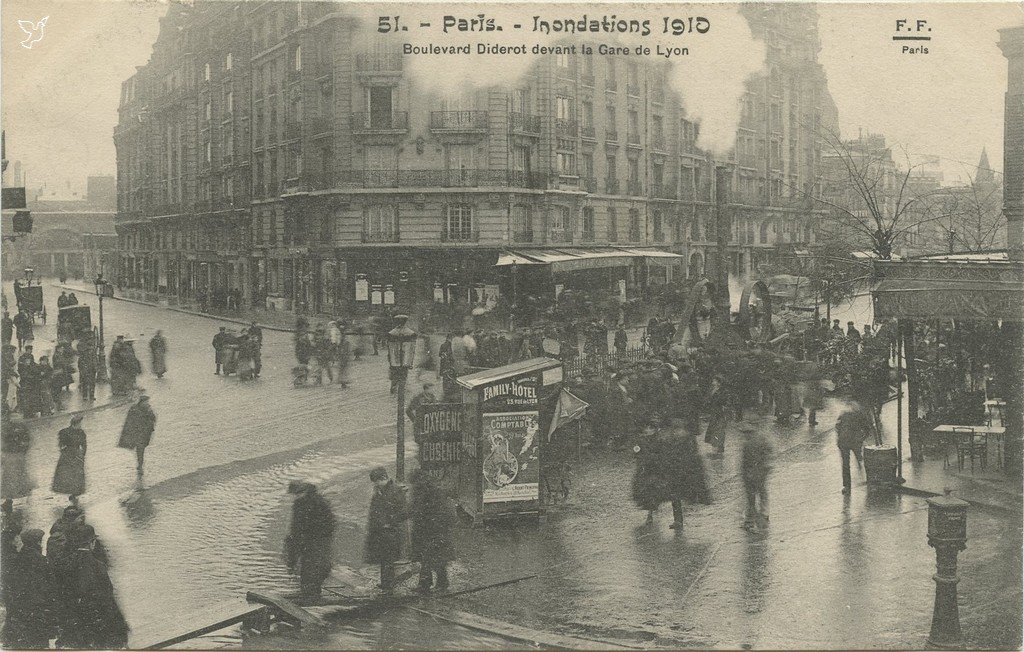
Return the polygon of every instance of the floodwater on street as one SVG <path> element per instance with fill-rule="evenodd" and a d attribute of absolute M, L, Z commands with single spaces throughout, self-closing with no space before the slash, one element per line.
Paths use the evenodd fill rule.
<path fill-rule="evenodd" d="M 384 357 L 369 357 L 354 365 L 351 388 L 336 386 L 296 388 L 291 387 L 292 335 L 264 329 L 263 375 L 251 384 L 213 374 L 212 339 L 219 321 L 116 300 L 104 301 L 105 333 L 108 347 L 118 333 L 136 339 L 134 347 L 144 369 L 137 383 L 148 392 L 158 419 L 152 445 L 148 448 L 142 491 L 136 483 L 133 454 L 115 447 L 127 405 L 87 411 L 82 426 L 88 435 L 87 490 L 80 501 L 111 554 L 111 576 L 134 637 L 173 617 L 184 629 L 201 624 L 204 607 L 243 599 L 247 590 L 287 592 L 297 588 L 281 559 L 281 539 L 267 541 L 268 520 L 278 518 L 288 480 L 301 478 L 319 483 L 348 470 L 364 476 L 366 469 L 393 460 L 394 401 L 388 394 Z M 412 613 L 400 617 L 344 623 L 326 647 L 363 648 L 370 647 L 419 647 L 428 640 L 438 647 L 494 648 L 508 642 Z M 28 526 L 47 530 L 67 504 L 66 496 L 56 496 L 48 489 L 57 458 L 56 432 L 67 424 L 67 414 L 28 421 L 32 439 L 26 466 L 37 487 L 22 506 Z M 168 374 L 161 380 L 149 373 L 148 340 L 159 327 L 169 342 Z M 51 352 L 57 331 L 54 318 L 46 326 L 36 326 L 35 356 Z M 238 633 L 222 632 L 203 638 L 201 645 L 239 645 Z M 56 315 L 57 287 L 44 285 L 49 315 Z M 91 305 L 95 325 L 98 315 L 95 296 L 80 294 L 80 302 Z M 390 405 L 383 414 L 372 406 Z M 97 404 L 107 402 L 105 389 Z"/>
<path fill-rule="evenodd" d="M 782 428 L 765 421 L 777 453 L 770 482 L 771 530 L 765 537 L 741 530 L 743 492 L 738 477 L 738 433 L 731 431 L 725 457 L 705 459 L 714 489 L 712 506 L 687 506 L 683 530 L 669 531 L 665 512 L 650 526 L 628 498 L 634 460 L 628 453 L 590 453 L 577 465 L 570 501 L 553 509 L 546 524 L 457 529 L 458 557 L 451 570 L 453 587 L 478 586 L 533 574 L 533 579 L 444 601 L 446 606 L 529 629 L 636 647 L 891 648 L 922 646 L 932 611 L 934 553 L 926 543 L 927 505 L 922 498 L 868 490 L 859 479 L 850 498 L 839 495 L 839 460 L 831 427 L 840 404 L 832 400 L 817 431 L 800 422 Z M 375 584 L 374 569 L 362 569 L 362 545 L 370 487 L 365 471 L 393 461 L 395 404 L 389 393 L 384 357 L 369 357 L 354 365 L 351 386 L 291 387 L 292 335 L 264 330 L 264 376 L 251 384 L 213 374 L 212 340 L 218 321 L 121 301 L 106 301 L 107 345 L 118 332 L 131 334 L 144 371 L 138 382 L 149 392 L 158 420 L 152 446 L 147 451 L 143 491 L 136 491 L 133 454 L 115 447 L 127 407 L 123 405 L 86 412 L 88 490 L 81 502 L 112 555 L 112 580 L 137 638 L 170 619 L 184 629 L 201 624 L 204 609 L 228 601 L 241 601 L 246 590 L 288 592 L 297 588 L 280 555 L 291 501 L 285 492 L 288 481 L 301 478 L 319 484 L 336 512 L 335 564 L 354 568 L 365 589 Z M 1012 647 L 1019 639 L 1021 527 L 999 515 L 972 509 L 968 548 L 961 556 L 964 635 L 981 646 Z M 206 636 L 186 647 L 389 648 L 522 648 L 511 639 L 462 627 L 418 611 L 394 608 L 372 618 L 341 622 L 321 633 L 298 632 L 243 639 L 236 628 Z M 67 416 L 32 420 L 28 468 L 38 487 L 24 506 L 29 526 L 47 529 L 67 501 L 47 490 L 57 458 L 56 435 Z M 170 345 L 168 377 L 158 381 L 149 372 L 147 341 L 161 327 Z M 52 322 L 38 336 L 37 343 L 55 336 Z M 849 312 L 859 325 L 862 299 Z M 48 302 L 60 292 L 46 285 Z"/>

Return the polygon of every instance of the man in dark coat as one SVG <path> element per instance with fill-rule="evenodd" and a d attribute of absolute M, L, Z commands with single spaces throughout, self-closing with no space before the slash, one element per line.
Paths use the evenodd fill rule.
<path fill-rule="evenodd" d="M 155 334 L 149 343 L 151 355 L 151 369 L 158 378 L 161 378 L 167 370 L 166 363 L 167 344 L 166 340 L 163 336 L 161 330 L 157 330 Z"/>
<path fill-rule="evenodd" d="M 14 330 L 14 324 L 7 311 L 5 310 L 2 317 L 2 329 L 0 329 L 2 336 L 0 336 L 0 344 L 7 345 L 12 342 Z"/>
<path fill-rule="evenodd" d="M 66 291 L 62 291 L 57 299 L 57 303 L 58 309 L 65 307 L 69 305 L 69 298 Z"/>
<path fill-rule="evenodd" d="M 13 320 L 13 324 L 17 332 L 18 348 L 20 349 L 24 348 L 26 342 L 33 340 L 33 328 L 32 319 L 26 311 L 20 310 Z"/>
<path fill-rule="evenodd" d="M 261 328 L 255 320 L 253 320 L 248 330 L 249 337 L 253 344 L 253 376 L 259 378 L 262 368 L 261 357 L 261 353 L 263 338 L 263 333 Z"/>
<path fill-rule="evenodd" d="M 624 326 L 620 326 L 616 331 L 614 338 L 614 347 L 617 354 L 622 355 L 626 353 L 628 342 L 628 336 Z"/>
<path fill-rule="evenodd" d="M 292 572 L 299 570 L 301 593 L 304 598 L 316 599 L 320 597 L 323 583 L 330 574 L 333 537 L 335 529 L 335 517 L 330 505 L 318 492 L 315 486 L 306 482 L 294 481 L 289 484 L 288 493 L 298 495 L 293 504 L 290 530 L 285 542 L 285 550 L 288 567 Z"/>
<path fill-rule="evenodd" d="M 98 356 L 94 337 L 90 334 L 80 339 L 77 345 L 79 378 L 78 385 L 82 396 L 87 400 L 95 400 L 95 388 L 98 369 Z"/>
<path fill-rule="evenodd" d="M 226 327 L 221 326 L 218 333 L 213 336 L 212 345 L 215 351 L 215 375 L 219 375 L 221 372 L 224 359 L 224 348 L 227 343 L 228 336 L 226 332 Z"/>
<path fill-rule="evenodd" d="M 420 562 L 418 589 L 428 591 L 432 587 L 442 592 L 448 588 L 447 564 L 454 558 L 454 543 L 452 533 L 454 521 L 454 512 L 449 504 L 446 494 L 427 473 L 417 469 L 412 476 L 413 497 L 410 506 L 411 530 L 411 560 Z"/>
<path fill-rule="evenodd" d="M 21 532 L 22 549 L 13 558 L 3 560 L 12 565 L 9 590 L 6 600 L 7 611 L 2 638 L 3 646 L 8 649 L 48 649 L 50 639 L 56 636 L 57 599 L 58 593 L 51 568 L 47 558 L 43 556 L 41 546 L 44 533 L 37 528 Z"/>
<path fill-rule="evenodd" d="M 2 368 L 0 368 L 0 400 L 7 407 L 8 394 L 10 387 L 10 382 L 12 378 L 18 378 L 18 362 L 15 356 L 15 346 L 8 344 L 3 344 L 2 353 L 0 356 L 0 362 L 2 362 Z"/>
<path fill-rule="evenodd" d="M 423 383 L 422 391 L 418 393 L 410 400 L 406 410 L 406 415 L 412 422 L 414 426 L 414 439 L 419 444 L 419 431 L 416 416 L 417 410 L 420 406 L 439 402 L 434 390 L 434 383 L 430 382 Z"/>
<path fill-rule="evenodd" d="M 27 418 L 37 415 L 42 409 L 40 402 L 40 374 L 33 353 L 33 345 L 25 345 L 24 351 L 18 359 L 18 373 L 20 380 L 18 396 L 18 403 L 23 416 Z"/>
<path fill-rule="evenodd" d="M 156 416 L 149 402 L 149 397 L 143 393 L 139 398 L 137 403 L 130 408 L 126 416 L 118 443 L 118 447 L 126 449 L 134 449 L 137 457 L 137 474 L 141 476 L 143 471 L 145 448 L 149 445 L 155 426 Z"/>
<path fill-rule="evenodd" d="M 858 406 L 844 412 L 836 420 L 837 444 L 842 457 L 842 464 L 843 494 L 850 494 L 852 485 L 850 465 L 850 454 L 853 453 L 860 468 L 862 461 L 863 440 L 872 433 L 874 421 L 870 411 L 860 406 Z"/>
<path fill-rule="evenodd" d="M 71 292 L 68 297 L 67 305 L 70 306 L 78 305 L 79 301 L 76 296 L 74 292 Z"/>
<path fill-rule="evenodd" d="M 135 387 L 135 380 L 141 371 L 141 364 L 137 358 L 130 342 L 126 341 L 120 334 L 111 349 L 109 362 L 111 390 L 114 395 L 126 395 Z"/>
<path fill-rule="evenodd" d="M 747 498 L 744 523 L 745 528 L 758 527 L 759 521 L 768 522 L 768 498 L 766 485 L 771 469 L 772 447 L 762 433 L 752 426 L 744 426 L 740 428 L 744 436 L 741 455 L 741 474 Z"/>
<path fill-rule="evenodd" d="M 64 555 L 59 564 L 66 579 L 64 609 L 59 646 L 83 649 L 122 649 L 127 647 L 129 629 L 116 599 L 106 566 L 94 553 L 96 538 L 93 527 L 83 523 L 73 527 L 69 533 L 68 542 L 70 550 Z"/>
<path fill-rule="evenodd" d="M 401 556 L 404 533 L 403 523 L 407 518 L 406 500 L 403 490 L 391 480 L 383 467 L 377 467 L 370 472 L 370 479 L 374 486 L 373 495 L 371 499 L 365 548 L 365 563 L 379 564 L 380 568 L 381 587 L 384 592 L 391 592 L 394 588 L 395 573 L 394 564 Z"/>

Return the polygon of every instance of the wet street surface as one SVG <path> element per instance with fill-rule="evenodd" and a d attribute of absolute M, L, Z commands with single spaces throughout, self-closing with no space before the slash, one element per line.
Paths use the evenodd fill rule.
<path fill-rule="evenodd" d="M 449 600 L 425 599 L 418 603 L 426 612 L 443 606 L 538 630 L 634 647 L 885 648 L 923 647 L 931 618 L 935 556 L 926 539 L 927 505 L 924 499 L 865 487 L 861 471 L 851 497 L 841 495 L 839 460 L 832 424 L 840 406 L 833 401 L 813 430 L 803 420 L 784 428 L 757 414 L 754 419 L 768 432 L 776 452 L 769 488 L 771 524 L 766 535 L 741 530 L 743 491 L 738 475 L 739 434 L 731 423 L 725 456 L 715 460 L 701 443 L 713 486 L 713 505 L 687 507 L 683 530 L 668 530 L 671 516 L 666 505 L 650 526 L 628 497 L 634 457 L 627 452 L 585 454 L 575 471 L 570 499 L 552 510 L 546 523 L 459 529 L 451 582 L 455 590 L 537 573 L 538 578 Z M 197 624 L 204 606 L 242 598 L 247 590 L 286 592 L 295 589 L 280 553 L 291 503 L 284 490 L 292 478 L 319 483 L 338 517 L 334 562 L 357 569 L 369 589 L 376 580 L 373 569 L 362 569 L 362 547 L 370 486 L 365 473 L 376 464 L 393 464 L 395 404 L 388 391 L 385 357 L 368 357 L 352 366 L 352 386 L 291 387 L 292 335 L 264 330 L 263 377 L 251 383 L 214 375 L 212 341 L 218 321 L 112 299 L 104 303 L 107 345 L 121 332 L 133 338 L 144 371 L 138 383 L 148 391 L 158 419 L 141 491 L 137 491 L 133 453 L 115 447 L 127 406 L 116 405 L 86 412 L 83 427 L 88 435 L 86 513 L 113 556 L 111 574 L 128 621 L 140 632 L 148 623 L 180 616 L 182 630 Z M 1021 514 L 971 507 L 967 548 L 960 556 L 960 607 L 965 639 L 971 647 L 1013 648 L 1020 645 Z M 322 633 L 300 632 L 245 639 L 246 647 L 385 648 L 522 648 L 502 635 L 475 631 L 408 609 L 395 609 L 373 618 L 341 623 Z M 67 417 L 32 420 L 29 471 L 38 486 L 24 506 L 29 526 L 48 529 L 67 501 L 48 490 L 57 457 L 56 438 Z M 167 336 L 169 373 L 160 381 L 149 372 L 148 341 L 158 327 Z M 203 638 L 201 646 L 239 646 L 242 638 L 233 630 Z M 36 354 L 53 347 L 54 321 L 37 333 Z M 48 301 L 53 304 L 60 290 L 47 286 Z M 79 297 L 95 307 L 95 297 Z"/>

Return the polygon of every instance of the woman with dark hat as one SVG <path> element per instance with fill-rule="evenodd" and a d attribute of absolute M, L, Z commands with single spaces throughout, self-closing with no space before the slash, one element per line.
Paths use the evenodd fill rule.
<path fill-rule="evenodd" d="M 31 529 L 20 532 L 22 548 L 12 559 L 5 559 L 5 563 L 11 564 L 11 576 L 8 595 L 6 599 L 7 613 L 3 628 L 2 645 L 8 649 L 48 649 L 50 639 L 56 634 L 57 602 L 58 593 L 49 561 L 42 553 L 43 530 Z"/>
<path fill-rule="evenodd" d="M 26 466 L 26 455 L 30 445 L 30 436 L 28 430 L 24 424 L 11 419 L 10 411 L 6 404 L 0 404 L 2 412 L 2 422 L 0 422 L 0 498 L 13 500 L 28 496 L 35 486 L 32 481 Z"/>
<path fill-rule="evenodd" d="M 84 493 L 86 488 L 84 463 L 87 445 L 86 440 L 86 434 L 81 427 L 82 415 L 77 414 L 72 417 L 69 426 L 59 431 L 58 436 L 58 445 L 60 452 L 51 487 L 52 491 L 59 494 L 68 494 L 72 503 L 75 503 L 78 496 Z"/>

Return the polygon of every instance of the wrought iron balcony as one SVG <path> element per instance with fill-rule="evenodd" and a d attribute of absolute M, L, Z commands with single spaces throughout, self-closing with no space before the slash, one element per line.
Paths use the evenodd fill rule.
<path fill-rule="evenodd" d="M 372 188 L 447 187 L 532 187 L 543 188 L 545 179 L 544 175 L 537 175 L 514 171 L 477 169 L 439 170 L 435 169 L 421 170 L 382 170 L 358 169 L 339 172 L 338 184 Z"/>
<path fill-rule="evenodd" d="M 408 112 L 377 113 L 351 113 L 351 129 L 354 134 L 369 134 L 403 132 L 408 131 Z"/>
<path fill-rule="evenodd" d="M 403 68 L 403 60 L 401 55 L 397 53 L 375 53 L 373 54 L 358 54 L 356 58 L 356 69 L 357 73 L 366 74 L 391 73 L 398 74 L 402 72 Z"/>
<path fill-rule="evenodd" d="M 437 132 L 486 132 L 488 128 L 488 113 L 484 111 L 432 111 L 430 118 L 430 130 Z"/>
<path fill-rule="evenodd" d="M 541 132 L 541 122 L 539 116 L 512 112 L 510 115 L 511 130 L 516 133 L 529 134 L 534 134 L 539 135 Z"/>
<path fill-rule="evenodd" d="M 361 238 L 363 243 L 396 243 L 400 241 L 399 233 L 397 228 L 384 230 L 368 230 L 364 227 Z"/>
<path fill-rule="evenodd" d="M 442 229 L 441 238 L 443 242 L 479 242 L 479 230 L 465 225 L 457 225 L 445 224 Z"/>
<path fill-rule="evenodd" d="M 606 129 L 605 134 L 605 140 L 608 142 L 618 142 L 619 138 L 618 132 L 614 129 Z"/>
<path fill-rule="evenodd" d="M 578 132 L 578 124 L 574 121 L 568 120 L 556 119 L 556 136 L 561 137 L 575 137 Z"/>

